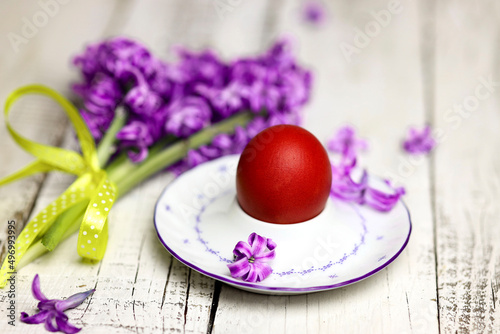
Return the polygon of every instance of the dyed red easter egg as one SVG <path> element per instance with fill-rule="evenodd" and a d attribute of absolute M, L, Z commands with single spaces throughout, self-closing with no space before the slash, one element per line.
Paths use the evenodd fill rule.
<path fill-rule="evenodd" d="M 247 214 L 259 220 L 271 223 L 286 224 L 299 223 L 313 218 L 323 211 L 329 196 L 332 179 L 331 165 L 327 154 L 324 148 L 314 135 L 301 127 L 290 125 L 278 125 L 266 129 L 259 133 L 248 143 L 241 155 L 237 169 L 236 183 L 237 191 L 237 199 L 240 206 Z"/>

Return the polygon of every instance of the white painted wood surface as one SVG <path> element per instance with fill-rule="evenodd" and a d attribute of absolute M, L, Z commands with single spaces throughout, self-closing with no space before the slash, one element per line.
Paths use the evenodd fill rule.
<path fill-rule="evenodd" d="M 437 4 L 436 37 L 436 108 L 434 114 L 435 127 L 441 129 L 444 134 L 434 160 L 435 172 L 435 200 L 434 205 L 436 217 L 439 303 L 441 330 L 446 333 L 465 332 L 499 332 L 498 286 L 500 251 L 498 247 L 500 232 L 499 218 L 500 172 L 499 155 L 500 129 L 500 75 L 497 49 L 500 6 L 497 2 L 472 4 L 466 1 L 450 1 Z M 451 29 L 443 29 L 443 24 L 448 24 Z"/>
<path fill-rule="evenodd" d="M 338 290 L 291 297 L 262 296 L 234 289 L 198 274 L 173 259 L 157 240 L 152 223 L 153 207 L 160 192 L 173 178 L 165 173 L 148 180 L 118 202 L 110 216 L 110 239 L 105 259 L 98 264 L 82 263 L 75 251 L 76 235 L 61 244 L 56 252 L 46 255 L 20 271 L 17 281 L 17 311 L 34 312 L 36 305 L 29 289 L 34 273 L 41 274 L 43 291 L 50 297 L 66 296 L 96 286 L 96 293 L 81 306 L 68 313 L 72 322 L 88 333 L 340 333 L 492 333 L 500 331 L 497 302 L 500 260 L 497 242 L 500 236 L 498 195 L 500 187 L 499 131 L 500 127 L 499 85 L 489 91 L 479 87 L 478 107 L 452 114 L 454 105 L 473 103 L 477 88 L 485 80 L 500 81 L 497 50 L 500 6 L 492 1 L 443 0 L 438 2 L 401 0 L 395 8 L 390 1 L 325 1 L 329 19 L 323 27 L 309 27 L 300 20 L 302 0 L 169 0 L 147 0 L 69 1 L 16 53 L 6 37 L 9 32 L 20 33 L 24 17 L 29 18 L 41 10 L 39 3 L 8 0 L 0 3 L 0 101 L 4 101 L 10 91 L 20 85 L 35 82 L 47 84 L 73 98 L 68 86 L 77 74 L 69 64 L 71 56 L 83 49 L 84 44 L 122 33 L 142 41 L 154 52 L 168 60 L 168 48 L 175 44 L 215 48 L 226 58 L 263 51 L 277 36 L 293 35 L 301 62 L 313 69 L 316 76 L 312 102 L 307 106 L 305 126 L 324 141 L 340 126 L 350 122 L 371 145 L 361 162 L 372 172 L 404 184 L 408 193 L 405 199 L 412 213 L 413 231 L 407 250 L 386 269 L 365 281 Z M 0 250 L 4 254 L 7 220 L 15 219 L 20 229 L 28 217 L 53 200 L 73 179 L 67 175 L 53 174 L 46 177 L 38 176 L 0 188 Z M 73 136 L 64 115 L 47 100 L 30 98 L 18 104 L 13 121 L 23 134 L 46 143 L 74 147 Z M 431 158 L 409 159 L 399 147 L 408 126 L 427 123 L 440 130 L 440 143 Z M 0 130 L 0 176 L 9 174 L 32 159 L 14 145 L 2 126 Z M 346 43 L 353 45 L 358 30 L 376 22 L 372 13 L 393 8 L 390 18 L 348 61 L 340 49 Z M 28 326 L 17 321 L 15 329 L 7 325 L 6 308 L 8 300 L 6 290 L 0 290 L 0 332 L 44 332 L 43 326 Z"/>

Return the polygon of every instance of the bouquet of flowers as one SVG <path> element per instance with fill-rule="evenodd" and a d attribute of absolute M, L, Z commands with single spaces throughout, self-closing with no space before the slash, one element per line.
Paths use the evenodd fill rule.
<path fill-rule="evenodd" d="M 0 272 L 0 285 L 4 286 L 9 273 L 46 252 L 54 249 L 61 240 L 79 230 L 78 252 L 83 257 L 100 260 L 104 254 L 107 236 L 106 218 L 115 198 L 123 195 L 139 183 L 154 174 L 165 169 L 178 174 L 203 162 L 225 155 L 241 152 L 251 138 L 266 127 L 278 124 L 301 124 L 301 108 L 309 100 L 312 82 L 311 73 L 298 65 L 288 41 L 279 41 L 262 55 L 225 62 L 210 50 L 195 52 L 180 47 L 175 50 L 180 61 L 169 64 L 157 58 L 138 42 L 120 37 L 88 46 L 82 54 L 75 57 L 74 63 L 81 71 L 82 81 L 74 85 L 74 91 L 82 97 L 83 103 L 79 112 L 63 97 L 45 87 L 25 87 L 15 92 L 7 101 L 6 110 L 21 95 L 34 92 L 51 96 L 63 106 L 75 127 L 82 149 L 82 155 L 30 142 L 21 145 L 22 138 L 7 124 L 10 132 L 20 145 L 39 159 L 22 171 L 0 181 L 0 185 L 36 172 L 44 172 L 57 169 L 80 176 L 68 190 L 26 225 L 16 242 L 16 260 L 11 262 L 6 258 Z"/>

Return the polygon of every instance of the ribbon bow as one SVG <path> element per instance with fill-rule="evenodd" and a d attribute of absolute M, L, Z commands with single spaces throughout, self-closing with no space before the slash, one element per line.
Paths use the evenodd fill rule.
<path fill-rule="evenodd" d="M 17 238 L 13 252 L 9 251 L 0 270 L 0 287 L 5 287 L 9 273 L 14 272 L 20 259 L 35 240 L 46 231 L 62 213 L 74 206 L 83 202 L 88 204 L 79 232 L 78 243 L 78 253 L 81 257 L 93 260 L 101 260 L 105 253 L 108 237 L 107 216 L 116 197 L 116 186 L 109 180 L 105 171 L 100 168 L 93 138 L 75 106 L 60 94 L 50 88 L 39 85 L 30 85 L 18 89 L 11 93 L 7 99 L 4 110 L 6 127 L 16 143 L 38 159 L 8 177 L 0 180 L 0 186 L 39 172 L 46 172 L 54 170 L 70 173 L 79 176 L 76 180 L 66 191 L 31 220 L 24 228 Z M 41 144 L 30 140 L 17 133 L 9 123 L 9 111 L 14 102 L 23 96 L 30 94 L 38 94 L 47 96 L 58 102 L 70 119 L 75 129 L 81 147 L 82 155 L 73 151 Z M 9 254 L 15 255 L 9 258 Z"/>

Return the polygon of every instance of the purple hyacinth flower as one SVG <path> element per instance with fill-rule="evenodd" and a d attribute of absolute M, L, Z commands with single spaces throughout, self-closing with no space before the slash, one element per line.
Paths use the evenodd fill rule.
<path fill-rule="evenodd" d="M 95 115 L 84 110 L 80 110 L 81 115 L 93 137 L 98 142 L 101 140 L 104 132 L 110 125 L 113 119 L 113 115 L 107 116 L 99 115 Z"/>
<path fill-rule="evenodd" d="M 67 310 L 78 306 L 90 295 L 96 290 L 93 289 L 73 295 L 64 300 L 52 299 L 49 300 L 41 291 L 38 273 L 33 279 L 32 288 L 32 292 L 35 299 L 39 300 L 38 306 L 39 312 L 31 316 L 24 312 L 21 313 L 20 321 L 29 324 L 37 324 L 44 323 L 47 330 L 51 332 L 55 332 L 60 331 L 69 334 L 78 333 L 81 329 L 74 326 L 68 322 L 68 318 L 63 312 Z"/>
<path fill-rule="evenodd" d="M 78 87 L 77 91 L 84 94 L 87 98 L 84 104 L 87 111 L 97 115 L 113 115 L 115 109 L 121 98 L 121 92 L 120 88 L 112 78 L 106 76 L 102 76 L 98 79 L 94 80 L 92 84 L 85 87 Z"/>
<path fill-rule="evenodd" d="M 403 147 L 405 151 L 411 154 L 426 154 L 430 152 L 435 146 L 436 142 L 432 136 L 430 125 L 426 125 L 422 130 L 418 130 L 418 129 L 414 127 L 410 128 L 406 138 L 403 144 Z"/>
<path fill-rule="evenodd" d="M 203 98 L 194 96 L 187 96 L 172 102 L 169 106 L 167 112 L 167 119 L 165 125 L 166 132 L 175 136 L 185 138 L 198 131 L 210 124 L 210 120 L 212 115 L 209 105 Z"/>
<path fill-rule="evenodd" d="M 180 69 L 188 79 L 188 81 L 199 84 L 202 83 L 215 87 L 221 87 L 225 85 L 228 70 L 227 65 L 222 62 L 213 50 L 205 50 L 198 53 L 194 52 L 182 47 L 178 46 L 174 49 L 181 59 L 179 66 Z"/>
<path fill-rule="evenodd" d="M 216 88 L 203 85 L 196 87 L 196 91 L 210 102 L 216 112 L 224 118 L 226 118 L 239 111 L 243 109 L 244 103 L 242 93 L 242 89 L 241 85 L 236 82 L 234 82 L 222 88 Z"/>
<path fill-rule="evenodd" d="M 260 282 L 266 278 L 272 273 L 272 269 L 268 262 L 275 258 L 275 249 L 277 245 L 270 238 L 266 238 L 256 234 L 257 233 L 252 233 L 248 239 L 248 243 L 241 241 L 237 243 L 233 251 L 235 259 L 233 263 L 227 265 L 233 278 L 241 278 L 245 281 L 250 282 Z"/>
<path fill-rule="evenodd" d="M 189 168 L 193 168 L 202 163 L 208 161 L 208 158 L 201 154 L 200 151 L 196 150 L 190 150 L 187 155 L 187 163 Z"/>
<path fill-rule="evenodd" d="M 129 107 L 132 112 L 137 115 L 146 116 L 150 116 L 154 114 L 160 107 L 163 103 L 161 97 L 153 91 L 145 84 L 140 84 L 130 89 L 130 90 L 125 97 L 125 102 Z"/>
<path fill-rule="evenodd" d="M 260 61 L 252 59 L 241 59 L 234 62 L 230 67 L 230 72 L 229 76 L 231 82 L 236 82 L 243 86 L 250 86 L 257 82 L 265 81 L 267 76 L 268 70 Z"/>
<path fill-rule="evenodd" d="M 187 75 L 183 72 L 176 66 L 172 64 L 164 63 L 158 60 L 157 59 L 158 65 L 154 73 L 147 81 L 152 90 L 156 92 L 163 98 L 166 100 L 170 99 L 171 96 L 176 94 L 178 91 L 182 91 L 182 87 L 187 80 Z"/>
<path fill-rule="evenodd" d="M 118 37 L 109 40 L 102 45 L 101 51 L 98 55 L 102 69 L 120 79 L 127 79 L 129 74 L 128 73 L 131 69 L 136 68 L 142 72 L 147 77 L 153 72 L 155 64 L 149 51 L 141 44 L 135 41 L 122 37 Z"/>
<path fill-rule="evenodd" d="M 289 40 L 281 40 L 274 44 L 264 54 L 236 59 L 226 63 L 212 51 L 192 51 L 181 48 L 177 50 L 180 59 L 178 63 L 167 63 L 154 56 L 142 44 L 126 38 L 120 37 L 88 46 L 84 53 L 73 60 L 83 74 L 82 82 L 73 87 L 83 98 L 83 103 L 86 107 L 83 115 L 94 137 L 98 141 L 111 123 L 117 105 L 123 104 L 129 113 L 129 124 L 135 120 L 142 122 L 153 139 L 153 144 L 165 136 L 174 135 L 184 138 L 212 123 L 218 122 L 236 113 L 246 110 L 266 114 L 261 119 L 251 123 L 244 129 L 236 129 L 235 133 L 219 139 L 192 152 L 189 157 L 171 169 L 177 172 L 222 155 L 241 152 L 246 144 L 258 131 L 275 124 L 298 124 L 301 120 L 300 109 L 310 96 L 311 75 L 297 64 Z M 149 146 L 146 146 L 142 130 L 131 137 L 131 127 L 120 133 L 125 137 L 117 143 L 118 153 L 126 151 L 135 162 L 147 157 Z M 228 146 L 227 139 L 234 141 Z"/>
<path fill-rule="evenodd" d="M 357 137 L 355 130 L 349 126 L 344 126 L 338 130 L 336 134 L 328 141 L 327 146 L 328 150 L 337 153 L 341 154 L 343 157 L 350 158 L 356 157 L 358 151 L 366 150 L 368 146 L 366 141 Z"/>
<path fill-rule="evenodd" d="M 134 120 L 127 124 L 117 133 L 116 138 L 121 141 L 120 143 L 122 148 L 126 148 L 128 152 L 128 155 L 132 161 L 136 163 L 142 161 L 147 157 L 148 153 L 148 147 L 154 143 L 154 139 L 150 130 L 147 124 L 142 121 L 138 120 Z"/>

